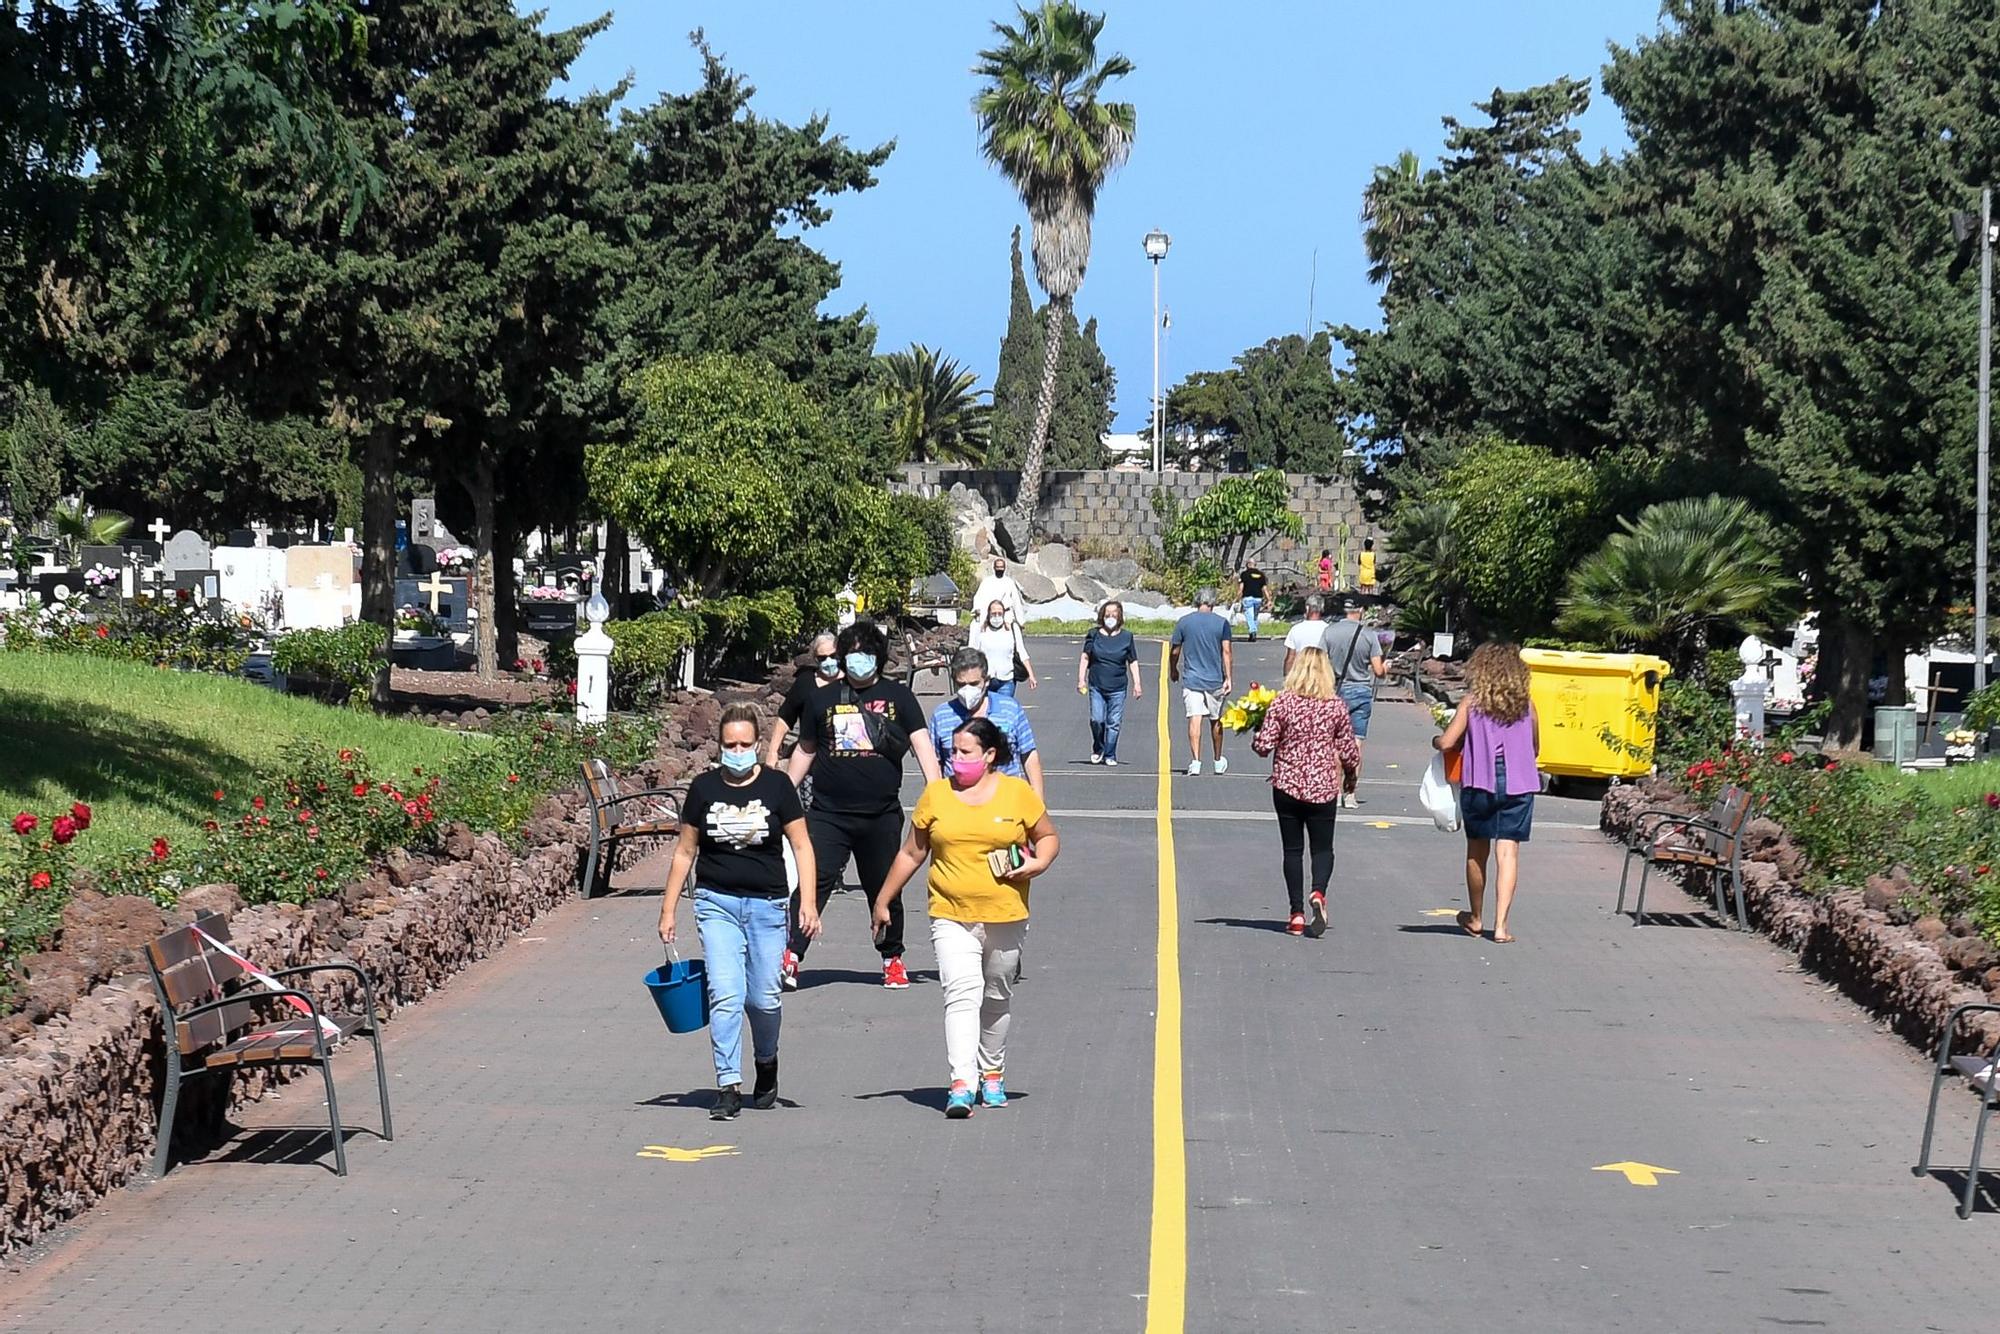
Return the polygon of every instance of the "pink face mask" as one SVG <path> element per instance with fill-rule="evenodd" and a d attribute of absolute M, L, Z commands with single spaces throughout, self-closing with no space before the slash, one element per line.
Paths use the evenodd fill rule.
<path fill-rule="evenodd" d="M 954 779 L 962 787 L 967 787 L 977 784 L 987 773 L 989 766 L 983 758 L 955 758 L 950 762 Z"/>

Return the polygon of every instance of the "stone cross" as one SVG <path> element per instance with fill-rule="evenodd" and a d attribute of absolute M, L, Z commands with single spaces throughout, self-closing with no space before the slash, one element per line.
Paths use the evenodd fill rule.
<path fill-rule="evenodd" d="M 428 582 L 417 584 L 418 591 L 430 593 L 430 611 L 434 616 L 440 613 L 440 596 L 452 591 L 452 585 L 440 571 L 432 571 Z"/>
<path fill-rule="evenodd" d="M 260 521 L 251 525 L 251 530 L 255 536 L 255 545 L 260 548 L 269 546 L 268 540 L 272 531 L 271 526 Z"/>
<path fill-rule="evenodd" d="M 163 518 L 156 518 L 147 530 L 152 534 L 155 542 L 163 545 L 171 530 L 171 526 Z"/>
<path fill-rule="evenodd" d="M 52 548 L 39 553 L 39 562 L 31 572 L 36 574 L 45 573 L 59 573 L 64 571 L 68 568 L 65 562 L 59 559 Z"/>

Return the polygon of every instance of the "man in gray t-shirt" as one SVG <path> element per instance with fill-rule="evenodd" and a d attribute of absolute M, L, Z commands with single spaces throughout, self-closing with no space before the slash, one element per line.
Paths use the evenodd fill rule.
<path fill-rule="evenodd" d="M 1191 777 L 1201 772 L 1200 734 L 1204 717 L 1208 722 L 1216 774 L 1227 773 L 1227 760 L 1222 756 L 1223 732 L 1221 721 L 1223 701 L 1232 690 L 1233 652 L 1229 621 L 1214 611 L 1215 590 L 1203 588 L 1197 595 L 1197 609 L 1180 619 L 1170 637 L 1169 678 L 1181 682 L 1192 757 L 1188 772 Z"/>
<path fill-rule="evenodd" d="M 1366 738 L 1371 714 L 1375 681 L 1386 674 L 1387 669 L 1380 638 L 1376 631 L 1362 622 L 1359 602 L 1349 601 L 1344 619 L 1328 624 L 1324 632 L 1323 642 L 1336 678 L 1340 695 L 1350 714 L 1357 739 Z M 1344 793 L 1340 801 L 1345 806 L 1356 805 L 1356 797 Z"/>

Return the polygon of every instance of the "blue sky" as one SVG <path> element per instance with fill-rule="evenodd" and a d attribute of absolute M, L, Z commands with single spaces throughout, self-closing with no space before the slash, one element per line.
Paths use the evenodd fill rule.
<path fill-rule="evenodd" d="M 1099 318 L 1100 339 L 1119 377 L 1119 429 L 1143 428 L 1151 382 L 1151 280 L 1140 237 L 1157 225 L 1174 238 L 1162 275 L 1162 300 L 1173 321 L 1162 347 L 1162 388 L 1194 370 L 1223 368 L 1243 348 L 1307 326 L 1309 289 L 1314 322 L 1375 323 L 1378 299 L 1367 281 L 1356 212 L 1371 170 L 1407 146 L 1433 162 L 1447 113 L 1471 119 L 1474 99 L 1566 75 L 1597 77 L 1610 40 L 1626 44 L 1657 28 L 1658 0 L 1277 0 L 1226 7 L 1207 0 L 1108 1 L 1104 49 L 1122 51 L 1138 68 L 1116 92 L 1139 110 L 1133 158 L 1101 195 L 1078 316 Z M 547 0 L 551 26 L 614 12 L 614 26 L 590 46 L 574 72 L 578 84 L 606 87 L 630 72 L 636 105 L 662 89 L 687 90 L 698 74 L 686 33 L 699 26 L 728 63 L 756 84 L 759 113 L 794 123 L 820 111 L 854 144 L 898 143 L 873 190 L 840 199 L 813 243 L 842 264 L 843 284 L 829 308 L 869 307 L 885 352 L 919 340 L 963 360 L 989 382 L 1007 316 L 1007 236 L 1026 216 L 1012 192 L 978 157 L 970 68 L 1002 3 L 740 0 L 704 5 L 661 0 L 615 5 Z M 1600 91 L 1583 124 L 1586 151 L 1615 150 L 1625 142 L 1617 112 Z"/>

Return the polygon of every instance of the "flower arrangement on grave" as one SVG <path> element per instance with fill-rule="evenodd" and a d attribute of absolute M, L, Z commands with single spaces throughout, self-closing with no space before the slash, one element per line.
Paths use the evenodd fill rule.
<path fill-rule="evenodd" d="M 1946 743 L 1945 756 L 1948 763 L 1958 763 L 1969 762 L 1975 759 L 1977 754 L 1977 733 L 1970 728 L 1960 727 L 1946 732 L 1943 737 Z"/>
<path fill-rule="evenodd" d="M 574 602 L 580 600 L 576 590 L 559 586 L 537 585 L 525 590 L 525 596 L 529 601 L 546 602 Z"/>
<path fill-rule="evenodd" d="M 1253 731 L 1260 726 L 1271 704 L 1276 698 L 1277 692 L 1253 682 L 1245 695 L 1225 708 L 1222 718 L 1223 725 L 1231 731 L 1241 733 Z"/>
<path fill-rule="evenodd" d="M 119 581 L 120 574 L 105 564 L 98 563 L 83 572 L 84 583 L 93 590 L 100 590 Z"/>
<path fill-rule="evenodd" d="M 437 636 L 443 634 L 443 626 L 439 619 L 426 609 L 413 605 L 406 605 L 398 609 L 394 627 L 399 631 L 408 631 L 427 636 Z"/>
<path fill-rule="evenodd" d="M 461 573 L 469 569 L 476 560 L 476 553 L 472 548 L 464 546 L 454 546 L 439 549 L 436 554 L 436 559 L 441 570 L 452 573 Z"/>

